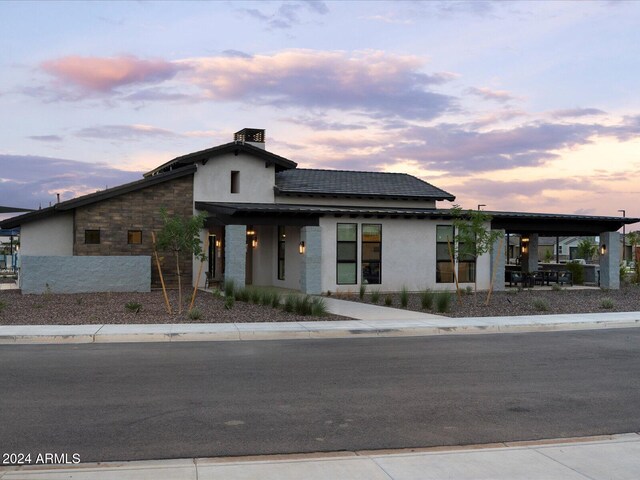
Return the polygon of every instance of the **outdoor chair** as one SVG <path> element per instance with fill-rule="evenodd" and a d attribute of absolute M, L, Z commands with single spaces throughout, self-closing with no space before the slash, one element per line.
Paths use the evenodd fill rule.
<path fill-rule="evenodd" d="M 558 272 L 558 278 L 557 283 L 562 284 L 568 283 L 570 286 L 574 286 L 573 285 L 572 273 L 568 271 L 560 271 L 562 272 Z"/>

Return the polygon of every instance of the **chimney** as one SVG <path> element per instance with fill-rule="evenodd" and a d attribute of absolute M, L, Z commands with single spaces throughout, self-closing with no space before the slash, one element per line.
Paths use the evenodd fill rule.
<path fill-rule="evenodd" d="M 265 150 L 265 129 L 260 129 L 244 128 L 234 134 L 234 141 L 245 144 L 245 143 Z"/>

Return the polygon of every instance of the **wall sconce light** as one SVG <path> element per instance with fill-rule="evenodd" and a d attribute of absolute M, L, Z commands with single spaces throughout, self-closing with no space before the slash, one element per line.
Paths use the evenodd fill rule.
<path fill-rule="evenodd" d="M 216 240 L 215 243 L 216 248 L 220 248 L 221 246 L 221 240 Z"/>
<path fill-rule="evenodd" d="M 255 230 L 251 229 L 249 229 L 246 231 L 246 235 L 248 236 L 252 236 L 255 235 Z"/>
<path fill-rule="evenodd" d="M 256 248 L 258 244 L 258 240 L 257 237 L 254 237 L 252 240 L 252 247 L 255 248 Z"/>
<path fill-rule="evenodd" d="M 303 241 L 302 240 L 299 244 L 299 252 L 300 254 L 304 254 L 306 249 L 305 242 Z"/>
<path fill-rule="evenodd" d="M 525 254 L 528 252 L 528 246 L 530 239 L 527 237 L 522 237 L 521 240 L 521 245 L 522 253 Z"/>
<path fill-rule="evenodd" d="M 605 255 L 607 251 L 607 249 L 606 244 L 602 244 L 600 248 L 600 253 L 601 255 Z"/>

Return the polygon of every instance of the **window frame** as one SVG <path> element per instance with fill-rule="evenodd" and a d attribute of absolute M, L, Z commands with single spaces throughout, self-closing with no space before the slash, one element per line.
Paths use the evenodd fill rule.
<path fill-rule="evenodd" d="M 453 269 L 451 272 L 451 281 L 446 281 L 442 280 L 442 274 L 438 266 L 442 263 L 447 263 L 451 266 L 451 261 L 450 254 L 446 261 L 438 259 L 438 245 L 447 245 L 447 253 L 449 243 L 451 243 L 455 253 L 455 227 L 452 225 L 442 224 L 440 225 L 436 225 L 436 256 L 435 260 L 436 274 L 436 284 L 444 284 L 455 283 L 456 262 L 454 256 L 454 262 Z M 449 228 L 451 232 L 450 242 L 438 242 L 438 228 Z"/>
<path fill-rule="evenodd" d="M 142 236 L 142 230 L 136 229 L 138 230 L 128 230 L 127 233 L 127 244 L 130 245 L 140 245 L 143 243 Z M 132 234 L 136 234 L 134 233 L 139 233 L 140 237 L 140 241 L 134 243 L 131 239 Z"/>
<path fill-rule="evenodd" d="M 85 229 L 84 232 L 84 244 L 87 245 L 99 245 L 101 242 L 101 230 L 99 229 Z M 88 241 L 88 236 L 93 233 L 97 233 L 97 241 Z"/>
<path fill-rule="evenodd" d="M 336 285 L 357 285 L 358 283 L 358 223 L 344 223 L 338 222 L 336 225 Z M 354 272 L 354 282 L 340 282 L 339 269 L 341 264 L 353 264 Z M 340 260 L 339 257 L 340 248 L 338 247 L 342 244 L 354 244 L 355 248 L 355 260 Z M 339 240 L 339 225 L 349 225 L 355 227 L 355 240 L 350 241 Z"/>
<path fill-rule="evenodd" d="M 367 280 L 367 284 L 372 285 L 381 285 L 382 283 L 382 223 L 361 223 L 361 257 L 360 261 L 361 281 L 364 285 L 365 278 L 363 272 L 365 262 L 366 264 L 377 264 L 379 274 L 377 282 L 373 283 Z M 375 226 L 379 228 L 379 241 L 365 241 L 365 227 Z M 375 260 L 365 259 L 365 245 L 378 245 L 379 249 L 379 259 Z"/>

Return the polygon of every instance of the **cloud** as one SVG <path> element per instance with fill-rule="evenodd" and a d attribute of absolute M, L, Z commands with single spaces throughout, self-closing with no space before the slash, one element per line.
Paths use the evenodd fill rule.
<path fill-rule="evenodd" d="M 211 57 L 183 60 L 190 68 L 181 76 L 190 76 L 190 81 L 202 88 L 209 99 L 217 101 L 241 101 L 285 107 L 292 106 L 314 108 L 336 108 L 342 110 L 360 110 L 380 118 L 399 116 L 403 118 L 424 120 L 433 118 L 456 107 L 453 97 L 429 91 L 429 87 L 447 82 L 454 76 L 449 73 L 438 73 L 430 75 L 422 73 L 423 61 L 420 57 L 391 55 L 378 51 L 367 51 L 351 55 L 341 52 L 302 50 L 288 50 L 271 55 L 255 55 L 250 58 Z"/>
<path fill-rule="evenodd" d="M 147 125 L 103 125 L 98 126 L 83 128 L 75 134 L 80 137 L 89 138 L 123 140 L 135 140 L 143 138 L 171 138 L 179 136 L 175 133 L 164 129 Z"/>
<path fill-rule="evenodd" d="M 289 29 L 302 23 L 301 14 L 304 10 L 313 14 L 325 15 L 330 12 L 325 2 L 316 0 L 308 0 L 301 2 L 284 2 L 272 13 L 266 13 L 261 10 L 253 8 L 247 8 L 239 9 L 240 12 L 265 24 L 270 29 Z"/>
<path fill-rule="evenodd" d="M 367 128 L 365 125 L 332 121 L 326 120 L 326 115 L 302 115 L 288 119 L 283 119 L 284 121 L 298 125 L 303 125 L 311 128 L 315 130 L 324 130 L 322 131 L 331 130 L 339 131 L 346 130 L 363 130 Z"/>
<path fill-rule="evenodd" d="M 162 60 L 148 60 L 140 59 L 134 56 L 125 56 L 104 58 L 97 57 L 67 56 L 57 59 L 43 62 L 40 66 L 42 70 L 55 78 L 59 85 L 71 85 L 77 87 L 86 93 L 108 93 L 119 87 L 130 85 L 156 83 L 167 80 L 175 76 L 184 66 Z"/>
<path fill-rule="evenodd" d="M 221 53 L 226 56 L 229 57 L 250 58 L 253 56 L 249 54 L 248 53 L 237 50 L 231 49 L 227 49 L 229 50 L 225 50 Z"/>
<path fill-rule="evenodd" d="M 486 87 L 471 87 L 467 89 L 467 93 L 478 96 L 486 100 L 491 100 L 503 103 L 507 102 L 516 98 L 508 92 L 504 90 L 492 90 Z"/>
<path fill-rule="evenodd" d="M 89 163 L 63 159 L 26 155 L 0 155 L 0 182 L 2 186 L 0 190 L 0 204 L 32 208 L 44 207 L 56 201 L 56 193 L 60 193 L 63 200 L 103 189 L 107 186 L 112 187 L 142 178 L 142 172 L 123 171 L 103 163 Z"/>
<path fill-rule="evenodd" d="M 34 140 L 44 142 L 59 142 L 63 140 L 64 139 L 60 136 L 56 135 L 38 135 L 34 136 L 30 136 L 27 138 Z"/>
<path fill-rule="evenodd" d="M 567 109 L 559 110 L 552 112 L 552 116 L 557 118 L 574 117 L 593 116 L 600 115 L 604 115 L 607 113 L 605 111 L 595 108 L 574 108 L 572 109 Z"/>

